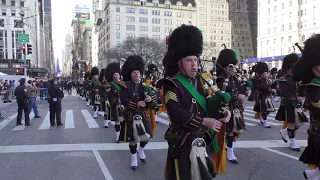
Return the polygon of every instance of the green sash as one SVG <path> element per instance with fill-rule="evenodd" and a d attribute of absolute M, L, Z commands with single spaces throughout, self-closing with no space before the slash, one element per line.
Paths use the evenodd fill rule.
<path fill-rule="evenodd" d="M 320 85 L 320 79 L 318 78 L 314 78 L 314 80 L 313 78 L 311 82 L 316 84 Z"/>
<path fill-rule="evenodd" d="M 116 89 L 118 92 L 120 89 L 120 88 L 119 84 L 113 81 L 111 81 L 111 83 Z"/>
<path fill-rule="evenodd" d="M 179 73 L 173 77 L 176 78 L 188 91 L 198 103 L 204 110 L 206 113 L 206 115 L 208 115 L 207 108 L 207 104 L 206 100 L 197 90 L 190 82 L 190 81 L 187 80 L 186 77 Z"/>

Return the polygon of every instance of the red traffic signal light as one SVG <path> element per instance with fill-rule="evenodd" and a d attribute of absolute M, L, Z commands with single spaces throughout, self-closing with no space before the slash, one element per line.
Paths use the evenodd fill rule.
<path fill-rule="evenodd" d="M 16 75 L 24 75 L 24 68 L 19 68 L 17 69 L 16 70 Z"/>
<path fill-rule="evenodd" d="M 23 53 L 24 54 L 26 54 L 26 46 L 23 45 L 22 47 Z"/>
<path fill-rule="evenodd" d="M 166 44 L 170 44 L 169 43 L 170 36 L 166 36 Z"/>

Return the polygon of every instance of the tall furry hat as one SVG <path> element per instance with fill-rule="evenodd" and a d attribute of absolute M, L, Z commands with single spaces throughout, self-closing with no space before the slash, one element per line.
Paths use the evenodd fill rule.
<path fill-rule="evenodd" d="M 102 82 L 103 80 L 103 78 L 105 74 L 105 69 L 101 69 L 99 77 L 99 81 Z"/>
<path fill-rule="evenodd" d="M 264 72 L 268 72 L 269 71 L 269 67 L 268 66 L 265 62 L 258 62 L 255 66 L 255 72 L 260 75 L 264 73 Z"/>
<path fill-rule="evenodd" d="M 305 41 L 305 45 L 303 51 L 302 50 L 302 55 L 300 59 L 294 67 L 293 69 L 294 77 L 293 75 L 294 80 L 299 81 L 303 81 L 303 83 L 307 83 L 311 81 L 314 77 L 313 73 L 312 68 L 320 65 L 320 50 L 319 52 L 320 46 L 320 34 L 315 34 Z"/>
<path fill-rule="evenodd" d="M 91 76 L 98 75 L 99 75 L 99 69 L 97 67 L 93 67 L 91 70 Z"/>
<path fill-rule="evenodd" d="M 106 68 L 105 75 L 105 79 L 109 82 L 113 81 L 113 77 L 114 73 L 118 73 L 121 74 L 120 64 L 118 63 L 114 63 L 116 62 L 108 64 L 108 66 Z"/>
<path fill-rule="evenodd" d="M 90 72 L 86 72 L 84 76 L 84 79 L 86 79 L 90 77 L 91 76 Z"/>
<path fill-rule="evenodd" d="M 129 56 L 126 60 L 122 67 L 122 71 L 121 74 L 123 78 L 123 81 L 131 81 L 131 77 L 130 76 L 131 72 L 135 71 L 136 70 L 140 71 L 141 77 L 142 77 L 144 70 L 144 61 L 142 57 L 138 55 L 132 55 L 134 56 Z"/>
<path fill-rule="evenodd" d="M 163 60 L 163 66 L 168 69 L 167 70 L 167 75 L 171 77 L 175 75 L 179 70 L 177 62 L 183 58 L 189 56 L 199 56 L 202 54 L 203 46 L 203 38 L 202 34 L 198 28 L 194 26 L 190 25 L 182 25 L 174 30 L 171 35 L 170 34 L 169 41 L 168 50 Z"/>
<path fill-rule="evenodd" d="M 217 61 L 217 75 L 219 75 L 224 72 L 224 70 L 220 68 L 224 68 L 226 67 L 230 64 L 236 65 L 238 61 L 236 57 L 235 51 L 231 49 L 223 49 L 219 54 Z"/>
<path fill-rule="evenodd" d="M 299 59 L 299 56 L 297 54 L 293 53 L 286 55 L 283 60 L 282 68 L 281 68 L 283 73 L 286 73 L 287 71 L 287 70 L 291 69 L 294 65 Z"/>
<path fill-rule="evenodd" d="M 275 67 L 270 70 L 270 74 L 274 75 L 275 74 L 278 72 L 277 68 Z"/>
<path fill-rule="evenodd" d="M 154 64 L 150 64 L 147 66 L 147 70 L 145 71 L 145 75 L 148 76 L 152 73 L 158 71 L 158 67 Z"/>

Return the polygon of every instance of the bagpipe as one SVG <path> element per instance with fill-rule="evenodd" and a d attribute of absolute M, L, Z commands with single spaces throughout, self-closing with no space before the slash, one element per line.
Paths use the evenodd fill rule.
<path fill-rule="evenodd" d="M 146 130 L 145 124 L 149 125 L 148 124 L 150 123 L 145 123 L 142 121 L 146 121 L 148 120 L 144 118 L 150 118 L 150 114 L 146 114 L 145 109 L 146 108 L 137 107 L 132 117 L 133 125 L 133 135 L 136 143 L 137 142 L 148 141 L 151 136 Z M 153 104 L 154 99 L 154 94 L 149 86 L 148 86 L 143 83 L 142 85 L 143 87 L 144 98 L 145 100 L 148 96 L 149 97 L 151 98 L 151 102 L 148 103 L 152 103 L 153 103 L 152 106 L 154 106 L 154 103 Z M 141 86 L 135 86 L 135 92 L 133 98 L 134 100 L 136 97 L 136 102 L 139 102 L 139 87 Z M 150 121 L 151 128 L 153 128 L 153 123 Z M 146 102 L 147 105 L 148 102 Z M 146 117 L 141 117 L 144 116 Z"/>

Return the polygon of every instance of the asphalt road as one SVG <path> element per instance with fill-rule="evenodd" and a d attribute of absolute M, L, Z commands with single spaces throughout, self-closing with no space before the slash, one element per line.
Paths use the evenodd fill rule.
<path fill-rule="evenodd" d="M 102 115 L 95 120 L 92 116 L 92 109 L 74 95 L 68 95 L 63 100 L 62 120 L 65 126 L 57 127 L 49 127 L 48 104 L 43 101 L 38 101 L 38 107 L 41 117 L 40 119 L 32 119 L 31 127 L 15 127 L 17 103 L 13 103 L 4 109 L 10 117 L 0 121 L 0 180 L 7 180 L 114 180 L 162 180 L 167 152 L 167 144 L 163 137 L 169 121 L 166 114 L 160 114 L 156 135 L 146 147 L 147 164 L 140 164 L 136 171 L 130 171 L 130 154 L 127 143 L 115 144 L 115 134 L 113 124 L 108 128 L 104 128 Z M 235 153 L 239 161 L 238 165 L 227 163 L 228 173 L 219 175 L 216 180 L 299 180 L 303 179 L 302 171 L 306 168 L 304 164 L 298 161 L 301 152 L 294 152 L 288 148 L 289 144 L 285 144 L 281 139 L 279 131 L 283 124 L 273 119 L 275 115 L 271 113 L 269 121 L 272 127 L 271 129 L 264 128 L 259 121 L 253 119 L 254 114 L 252 110 L 253 103 L 245 101 L 245 117 L 247 128 L 235 145 Z M 307 125 L 297 130 L 297 139 L 302 151 L 306 145 L 307 133 Z M 31 118 L 35 115 L 31 113 Z"/>

